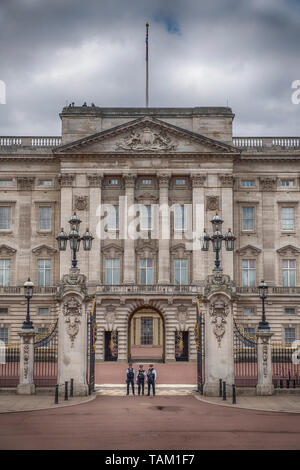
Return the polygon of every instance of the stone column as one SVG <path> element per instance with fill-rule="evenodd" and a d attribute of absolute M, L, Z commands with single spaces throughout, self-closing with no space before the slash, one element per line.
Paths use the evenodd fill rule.
<path fill-rule="evenodd" d="M 256 389 L 256 395 L 272 395 L 274 391 L 274 387 L 272 381 L 272 363 L 271 340 L 273 333 L 268 331 L 258 330 L 257 335 L 257 349 L 258 371 L 258 381 Z"/>
<path fill-rule="evenodd" d="M 205 310 L 205 374 L 204 395 L 211 396 L 218 396 L 219 392 L 219 380 L 225 381 L 228 395 L 232 395 L 232 384 L 234 384 L 234 367 L 233 344 L 233 306 L 230 277 L 218 272 L 208 276 L 203 306 Z"/>
<path fill-rule="evenodd" d="M 89 228 L 94 237 L 91 250 L 89 253 L 89 276 L 88 280 L 90 285 L 96 285 L 101 284 L 102 277 L 101 262 L 101 239 L 97 231 L 97 227 L 100 220 L 101 191 L 102 186 L 103 176 L 101 175 L 87 175 L 87 178 L 90 189 L 89 223 Z"/>
<path fill-rule="evenodd" d="M 35 334 L 34 329 L 22 329 L 19 335 L 21 340 L 20 349 L 20 377 L 19 384 L 17 388 L 17 394 L 29 395 L 35 393 L 35 387 L 33 378 L 34 366 L 34 340 Z"/>
<path fill-rule="evenodd" d="M 129 226 L 134 219 L 134 215 L 128 215 L 128 212 L 134 204 L 134 193 L 135 181 L 136 175 L 132 174 L 123 175 L 125 186 L 125 191 L 126 203 L 127 209 L 125 214 L 122 214 L 122 222 L 124 225 L 124 217 L 127 217 L 127 230 L 125 231 L 124 250 L 124 271 L 123 284 L 136 284 L 136 269 L 135 246 L 135 242 L 132 238 L 128 232 Z"/>
<path fill-rule="evenodd" d="M 233 176 L 229 174 L 219 175 L 221 185 L 222 211 L 222 218 L 224 221 L 222 231 L 224 235 L 230 227 L 233 231 Z M 233 279 L 233 252 L 226 251 L 225 244 L 224 242 L 220 253 L 222 262 L 223 271 Z"/>
<path fill-rule="evenodd" d="M 204 205 L 204 185 L 206 176 L 201 174 L 191 174 L 192 187 L 193 223 L 194 240 L 192 258 L 192 284 L 201 284 L 205 277 L 204 252 L 201 251 L 200 241 L 200 237 L 202 234 L 204 226 L 205 228 Z"/>
<path fill-rule="evenodd" d="M 158 175 L 159 187 L 159 204 L 160 208 L 159 213 L 159 238 L 158 269 L 158 284 L 170 284 L 170 223 L 169 210 L 166 209 L 169 207 L 169 197 L 168 193 L 169 189 L 169 175 L 163 174 Z"/>
<path fill-rule="evenodd" d="M 70 227 L 68 222 L 72 215 L 72 189 L 73 183 L 75 179 L 75 175 L 67 173 L 60 174 L 58 179 L 61 187 L 61 196 L 60 219 L 60 224 L 64 229 L 66 233 L 69 233 L 69 229 Z M 60 251 L 60 279 L 62 276 L 71 265 L 71 251 L 68 243 L 66 251 Z"/>
<path fill-rule="evenodd" d="M 72 378 L 74 379 L 74 395 L 80 396 L 84 396 L 88 395 L 87 373 L 87 321 L 89 297 L 87 295 L 86 280 L 86 276 L 79 273 L 79 269 L 70 269 L 69 275 L 64 275 L 59 286 L 59 293 L 57 299 L 60 303 L 59 310 L 58 335 L 58 383 L 60 386 L 60 394 L 64 394 L 64 383 Z"/>

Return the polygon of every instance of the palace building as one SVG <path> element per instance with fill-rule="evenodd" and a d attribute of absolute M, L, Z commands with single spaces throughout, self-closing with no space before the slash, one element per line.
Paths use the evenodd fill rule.
<path fill-rule="evenodd" d="M 81 221 L 80 234 L 88 227 L 94 238 L 91 251 L 78 251 L 78 264 L 81 273 L 87 276 L 89 293 L 96 296 L 98 330 L 96 356 L 97 361 L 151 360 L 168 362 L 196 360 L 194 328 L 196 316 L 196 295 L 202 296 L 206 279 L 214 268 L 215 254 L 212 249 L 206 252 L 199 248 L 204 226 L 208 234 L 212 234 L 211 221 L 217 210 L 224 222 L 223 233 L 231 228 L 236 238 L 234 252 L 222 250 L 220 254 L 223 271 L 233 279 L 237 298 L 235 316 L 248 334 L 253 334 L 261 318 L 262 309 L 257 286 L 262 277 L 270 286 L 265 311 L 276 341 L 288 343 L 300 338 L 300 137 L 238 137 L 232 135 L 233 111 L 225 107 L 168 108 L 102 108 L 94 106 L 68 106 L 61 111 L 62 136 L 40 137 L 0 137 L 0 340 L 7 342 L 16 341 L 26 314 L 26 303 L 22 286 L 29 275 L 35 286 L 30 313 L 37 333 L 44 333 L 57 317 L 58 307 L 56 292 L 61 278 L 71 268 L 71 250 L 59 251 L 56 238 L 62 227 L 68 233 L 70 219 L 75 210 Z"/>

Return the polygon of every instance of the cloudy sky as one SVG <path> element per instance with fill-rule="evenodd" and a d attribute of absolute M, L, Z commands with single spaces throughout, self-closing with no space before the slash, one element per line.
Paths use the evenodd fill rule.
<path fill-rule="evenodd" d="M 300 104 L 292 104 L 292 82 L 300 79 L 300 0 L 61 0 L 0 0 L 0 80 L 6 84 L 6 104 L 0 104 L 0 135 L 60 135 L 59 113 L 63 106 L 73 101 L 79 106 L 85 101 L 104 107 L 123 106 L 143 107 L 145 103 L 145 22 L 149 20 L 150 107 L 207 106 L 231 106 L 235 115 L 234 134 L 242 136 L 300 135 Z"/>

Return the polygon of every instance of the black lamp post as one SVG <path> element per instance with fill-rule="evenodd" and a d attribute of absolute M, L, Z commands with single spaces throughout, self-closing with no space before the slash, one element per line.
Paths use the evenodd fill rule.
<path fill-rule="evenodd" d="M 83 246 L 84 251 L 90 251 L 92 246 L 92 240 L 94 239 L 88 228 L 81 238 L 79 232 L 79 228 L 81 221 L 77 215 L 75 211 L 74 213 L 69 221 L 70 226 L 70 230 L 69 235 L 65 233 L 63 227 L 57 237 L 58 246 L 60 251 L 65 251 L 67 246 L 67 241 L 69 240 L 71 250 L 73 255 L 72 258 L 72 268 L 77 268 L 77 261 L 76 254 L 80 248 L 80 243 L 82 240 Z"/>
<path fill-rule="evenodd" d="M 209 251 L 209 242 L 212 241 L 213 250 L 216 254 L 215 265 L 214 271 L 222 271 L 219 254 L 222 248 L 222 242 L 225 241 L 225 246 L 227 251 L 234 251 L 234 242 L 236 239 L 235 235 L 232 232 L 230 228 L 229 228 L 227 233 L 224 236 L 221 231 L 223 222 L 217 211 L 215 215 L 211 221 L 213 228 L 213 235 L 210 237 L 207 233 L 205 228 L 204 230 L 202 239 L 202 243 L 201 250 L 204 251 Z"/>
<path fill-rule="evenodd" d="M 262 279 L 258 287 L 259 293 L 259 295 L 262 301 L 262 319 L 258 327 L 259 330 L 270 330 L 270 328 L 269 324 L 266 319 L 265 308 L 265 300 L 267 297 L 268 291 L 268 287 L 264 279 Z"/>
<path fill-rule="evenodd" d="M 33 289 L 34 285 L 32 281 L 31 281 L 29 277 L 28 279 L 24 284 L 24 293 L 25 297 L 27 300 L 27 310 L 26 319 L 23 323 L 23 329 L 33 329 L 33 324 L 30 319 L 30 299 L 32 298 L 33 294 Z"/>

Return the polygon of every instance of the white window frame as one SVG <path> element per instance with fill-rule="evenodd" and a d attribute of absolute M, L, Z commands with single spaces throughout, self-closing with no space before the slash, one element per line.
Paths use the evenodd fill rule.
<path fill-rule="evenodd" d="M 290 207 L 285 206 L 281 207 L 281 230 L 286 231 L 294 231 L 295 227 L 295 207 Z M 284 211 L 292 211 L 292 217 L 284 217 Z M 284 221 L 292 221 L 291 227 L 290 225 L 289 227 L 287 223 L 286 225 L 288 226 L 286 228 L 285 225 Z"/>
<path fill-rule="evenodd" d="M 9 209 L 7 213 L 8 213 L 8 217 L 4 216 L 3 221 L 2 221 L 0 216 L 0 230 L 3 231 L 11 230 L 12 222 L 12 207 L 8 205 L 9 206 L 4 205 L 0 205 L 0 210 L 3 209 Z M 1 226 L 4 225 L 4 222 L 8 222 L 5 224 L 8 226 Z"/>
<path fill-rule="evenodd" d="M 285 287 L 295 287 L 296 285 L 297 272 L 296 274 L 297 267 L 297 261 L 295 258 L 291 259 L 285 258 L 283 259 L 282 260 L 282 285 Z M 287 274 L 287 282 L 285 281 L 285 277 L 284 275 L 285 271 Z M 293 263 L 290 262 L 294 262 L 294 266 L 289 266 Z M 284 266 L 285 263 L 287 263 L 287 266 Z M 292 273 L 294 273 L 292 278 L 291 275 Z M 294 279 L 294 282 L 291 282 L 292 279 Z"/>
<path fill-rule="evenodd" d="M 242 286 L 245 287 L 255 287 L 256 285 L 256 260 L 252 258 L 244 258 L 241 260 L 242 274 Z M 244 272 L 248 273 L 247 274 L 247 282 L 245 285 L 244 280 Z M 248 262 L 248 266 L 246 267 L 242 266 L 244 265 L 244 261 L 246 261 Z M 251 272 L 254 273 L 254 279 L 251 279 L 251 275 L 250 274 Z M 251 263 L 252 262 L 254 263 L 254 267 L 250 267 Z"/>
<path fill-rule="evenodd" d="M 106 258 L 105 261 L 105 277 L 106 285 L 119 285 L 120 283 L 120 258 Z M 108 274 L 109 270 L 111 273 L 111 277 L 112 281 L 110 284 L 108 281 Z M 108 265 L 111 264 L 110 266 Z"/>
<path fill-rule="evenodd" d="M 176 258 L 172 261 L 174 261 L 174 284 L 177 285 L 188 285 L 188 260 L 185 258 Z M 180 273 L 179 274 L 179 282 L 176 282 L 176 272 Z M 179 265 L 177 268 L 176 265 L 179 261 Z"/>
<path fill-rule="evenodd" d="M 10 286 L 11 284 L 11 259 L 0 259 L 0 269 L 1 273 L 0 280 L 0 286 L 5 287 Z"/>
<path fill-rule="evenodd" d="M 51 259 L 38 259 L 37 262 L 37 283 L 39 287 L 46 287 L 51 286 L 51 270 L 52 266 Z M 40 279 L 40 275 L 42 275 L 42 282 L 40 282 L 41 278 Z M 48 284 L 47 278 L 49 275 L 49 282 Z M 49 266 L 46 266 L 47 263 L 49 263 Z"/>
<path fill-rule="evenodd" d="M 152 285 L 155 283 L 154 278 L 154 259 L 152 258 L 140 258 L 139 263 L 139 268 L 140 284 L 143 285 Z M 145 279 L 146 283 L 142 282 L 142 272 L 145 272 Z M 142 266 L 142 261 L 145 261 L 146 266 Z M 152 282 L 149 282 L 149 277 Z"/>
<path fill-rule="evenodd" d="M 242 206 L 242 231 L 245 232 L 254 232 L 255 230 L 255 207 L 253 206 Z M 244 209 L 247 210 L 252 209 L 253 216 L 252 218 L 248 217 L 249 218 L 244 217 Z M 252 227 L 250 228 L 245 228 L 244 225 L 247 221 L 252 221 Z"/>
<path fill-rule="evenodd" d="M 44 232 L 50 232 L 52 229 L 52 207 L 50 206 L 45 206 L 40 206 L 39 209 L 39 231 Z M 43 212 L 46 208 L 49 212 L 49 217 L 45 218 L 42 217 L 42 210 Z M 46 225 L 45 221 L 49 223 Z M 43 222 L 45 226 L 43 228 Z"/>
<path fill-rule="evenodd" d="M 174 231 L 178 232 L 182 232 L 187 230 L 187 209 L 185 205 L 183 204 L 175 204 L 174 207 Z"/>

